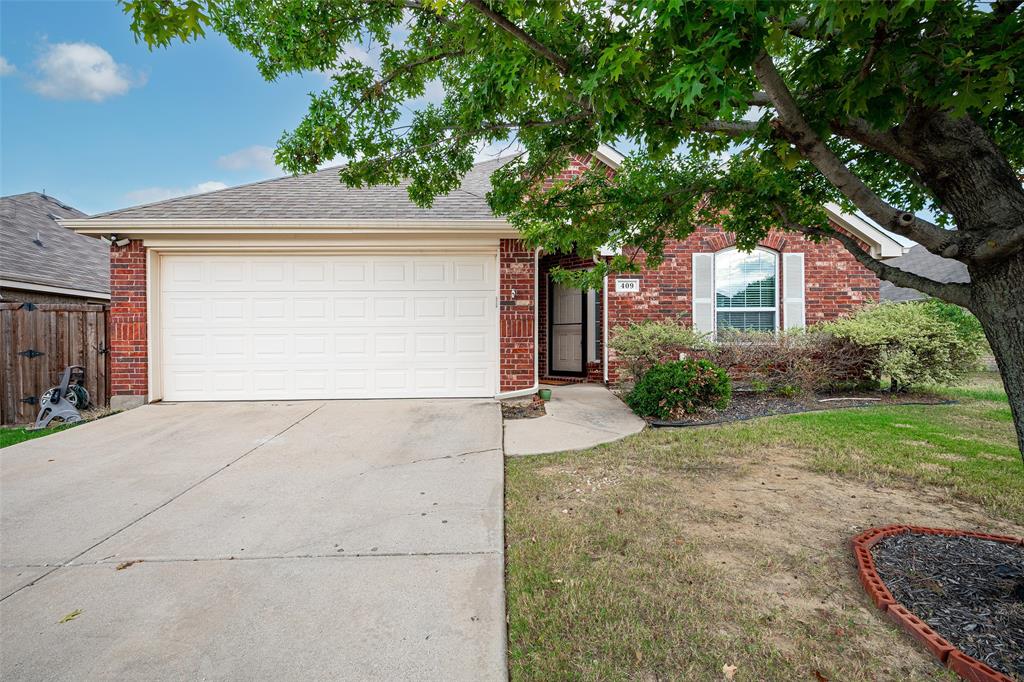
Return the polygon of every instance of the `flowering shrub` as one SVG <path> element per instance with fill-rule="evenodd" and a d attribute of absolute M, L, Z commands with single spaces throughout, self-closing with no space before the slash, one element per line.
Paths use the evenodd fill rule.
<path fill-rule="evenodd" d="M 669 419 L 682 413 L 691 413 L 708 408 L 722 409 L 728 406 L 731 394 L 731 382 L 725 371 L 706 360 L 688 359 L 657 364 L 649 368 L 638 381 L 626 398 L 627 404 L 640 416 Z"/>

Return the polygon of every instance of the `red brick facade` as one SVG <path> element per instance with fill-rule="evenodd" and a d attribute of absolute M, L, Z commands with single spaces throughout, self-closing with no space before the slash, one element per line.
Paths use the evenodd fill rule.
<path fill-rule="evenodd" d="M 589 267 L 591 263 L 573 256 L 545 256 L 539 274 L 535 269 L 535 253 L 517 239 L 499 240 L 499 391 L 506 392 L 533 388 L 537 374 L 547 375 L 547 273 L 552 266 Z M 716 228 L 702 228 L 685 240 L 667 244 L 664 262 L 659 268 L 622 276 L 640 279 L 639 293 L 615 293 L 616 275 L 609 276 L 607 302 L 600 291 L 597 295 L 597 362 L 587 363 L 588 377 L 591 381 L 603 380 L 604 333 L 605 313 L 609 336 L 616 327 L 648 319 L 677 319 L 684 324 L 692 323 L 692 253 L 714 253 L 734 244 L 731 236 Z M 146 254 L 141 241 L 133 241 L 125 247 L 111 247 L 110 371 L 112 396 L 146 396 L 148 391 L 147 368 Z M 805 314 L 806 325 L 833 319 L 879 297 L 879 280 L 834 241 L 814 245 L 793 234 L 772 233 L 761 245 L 780 253 L 804 252 Z M 577 157 L 558 178 L 568 181 L 596 162 L 593 158 Z M 616 382 L 618 373 L 614 357 L 609 357 L 609 381 Z"/>
<path fill-rule="evenodd" d="M 124 247 L 111 246 L 110 266 L 111 304 L 109 322 L 111 396 L 146 396 L 148 391 L 147 328 L 146 254 L 141 241 L 134 240 Z"/>
<path fill-rule="evenodd" d="M 640 279 L 640 293 L 615 293 L 615 275 L 609 276 L 608 313 L 609 334 L 617 327 L 648 319 L 675 319 L 688 326 L 692 321 L 692 257 L 694 253 L 714 253 L 734 245 L 734 236 L 711 226 L 697 231 L 685 240 L 667 244 L 663 264 L 655 270 L 644 269 L 640 274 L 622 274 L 624 278 Z M 832 240 L 819 244 L 812 243 L 795 234 L 773 232 L 759 245 L 781 253 L 804 252 L 804 269 L 805 323 L 809 325 L 837 318 L 869 302 L 878 300 L 880 281 L 837 242 Z M 609 380 L 615 382 L 618 374 L 614 356 L 609 354 Z M 783 306 L 779 305 L 780 325 L 785 324 Z M 779 259 L 780 283 L 783 277 L 783 263 Z"/>
<path fill-rule="evenodd" d="M 514 239 L 501 239 L 500 244 L 499 299 L 500 391 L 506 392 L 533 388 L 535 381 L 535 326 L 536 312 L 535 289 L 535 256 L 533 251 L 526 248 L 522 241 Z"/>

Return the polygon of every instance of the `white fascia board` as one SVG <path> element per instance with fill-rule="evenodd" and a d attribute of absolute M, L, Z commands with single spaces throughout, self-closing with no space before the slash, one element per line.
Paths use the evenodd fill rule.
<path fill-rule="evenodd" d="M 861 239 L 869 245 L 872 257 L 882 259 L 895 258 L 903 255 L 908 251 L 905 247 L 876 227 L 856 215 L 844 212 L 838 204 L 828 202 L 824 207 L 829 216 L 845 229 Z"/>
<path fill-rule="evenodd" d="M 592 153 L 596 158 L 610 167 L 614 170 L 618 170 L 621 166 L 625 157 L 616 150 L 608 145 L 602 144 Z"/>
<path fill-rule="evenodd" d="M 49 293 L 88 298 L 110 300 L 111 296 L 110 293 L 99 292 L 55 286 L 45 285 L 8 279 L 0 279 L 0 287 L 6 287 L 23 291 L 33 291 L 43 293 Z"/>
<path fill-rule="evenodd" d="M 147 219 L 86 218 L 60 220 L 59 224 L 80 234 L 103 235 L 113 233 L 126 237 L 140 237 L 175 234 L 225 234 L 255 236 L 282 234 L 439 234 L 512 237 L 519 235 L 507 221 L 499 219 L 476 220 L 362 220 L 312 219 Z"/>

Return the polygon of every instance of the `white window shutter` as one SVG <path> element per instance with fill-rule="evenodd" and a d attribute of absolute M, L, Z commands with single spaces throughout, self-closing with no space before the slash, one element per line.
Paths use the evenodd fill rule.
<path fill-rule="evenodd" d="M 714 333 L 715 327 L 715 310 L 714 253 L 693 253 L 692 258 L 692 326 L 695 331 L 705 333 Z"/>
<path fill-rule="evenodd" d="M 782 267 L 783 291 L 783 316 L 785 329 L 805 328 L 804 260 L 804 253 L 784 253 Z"/>

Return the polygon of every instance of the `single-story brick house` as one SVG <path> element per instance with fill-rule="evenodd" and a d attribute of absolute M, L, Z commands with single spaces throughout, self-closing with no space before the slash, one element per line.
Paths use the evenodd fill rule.
<path fill-rule="evenodd" d="M 111 381 L 114 407 L 124 407 L 156 400 L 216 400 L 512 396 L 530 393 L 548 375 L 615 382 L 618 370 L 606 344 L 611 329 L 637 320 L 676 317 L 712 333 L 720 325 L 765 329 L 791 328 L 835 317 L 879 296 L 879 281 L 836 243 L 813 244 L 791 234 L 773 234 L 751 255 L 734 250 L 730 235 L 708 228 L 669 246 L 663 266 L 638 274 L 609 276 L 601 291 L 576 291 L 551 282 L 548 274 L 553 266 L 586 267 L 592 264 L 571 255 L 541 253 L 526 247 L 510 224 L 492 214 L 485 199 L 491 173 L 505 161 L 496 159 L 475 165 L 460 188 L 425 209 L 410 203 L 404 185 L 351 189 L 340 184 L 333 170 L 266 181 L 63 222 L 77 231 L 112 239 L 111 269 Z M 829 209 L 835 224 L 857 237 L 874 256 L 885 258 L 903 255 L 902 246 L 863 220 Z M 578 160 L 570 174 L 592 163 L 617 168 L 622 157 L 607 147 Z"/>

